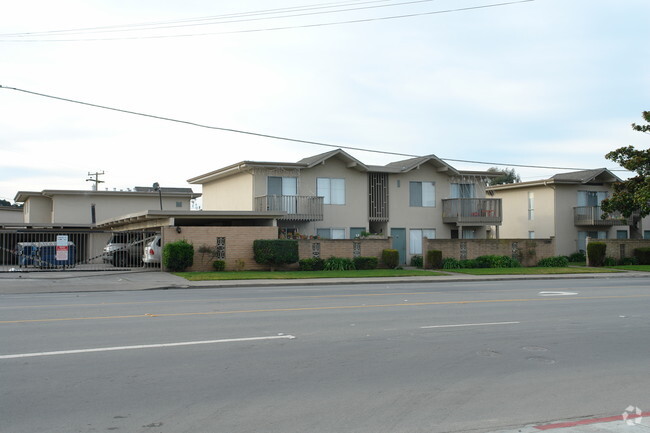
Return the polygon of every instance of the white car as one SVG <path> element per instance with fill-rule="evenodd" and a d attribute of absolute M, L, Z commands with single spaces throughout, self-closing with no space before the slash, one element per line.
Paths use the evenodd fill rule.
<path fill-rule="evenodd" d="M 156 235 L 153 240 L 145 244 L 142 260 L 145 264 L 160 264 L 161 262 L 162 249 L 161 247 L 162 239 L 160 235 Z"/>

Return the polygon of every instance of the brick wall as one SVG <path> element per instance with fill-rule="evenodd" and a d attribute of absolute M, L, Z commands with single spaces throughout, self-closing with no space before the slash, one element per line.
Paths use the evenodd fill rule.
<path fill-rule="evenodd" d="M 359 252 L 359 256 L 381 258 L 382 250 L 391 248 L 391 238 L 385 239 L 317 239 L 299 240 L 299 255 L 300 259 L 315 257 L 315 252 L 318 252 L 318 257 L 326 260 L 330 257 L 355 258 L 355 243 L 358 244 Z"/>
<path fill-rule="evenodd" d="M 181 233 L 177 233 L 175 227 L 169 227 L 163 228 L 163 242 L 167 243 L 185 239 L 194 246 L 194 265 L 187 271 L 213 271 L 212 263 L 214 259 L 205 254 L 198 253 L 198 249 L 203 245 L 217 247 L 217 237 L 225 237 L 225 254 L 226 270 L 262 270 L 267 268 L 255 262 L 253 258 L 253 241 L 257 239 L 277 239 L 277 227 L 265 226 L 259 227 L 255 226 L 239 227 L 205 227 L 181 227 Z"/>
<path fill-rule="evenodd" d="M 588 242 L 602 242 L 606 244 L 606 257 L 612 257 L 618 260 L 627 257 L 633 257 L 633 251 L 637 248 L 650 247 L 650 240 L 640 239 L 588 239 Z"/>
<path fill-rule="evenodd" d="M 485 255 L 503 255 L 515 258 L 521 262 L 523 266 L 535 266 L 540 259 L 555 256 L 555 238 L 548 239 L 426 239 L 424 246 L 425 251 L 432 250 L 441 250 L 443 258 L 470 259 Z"/>

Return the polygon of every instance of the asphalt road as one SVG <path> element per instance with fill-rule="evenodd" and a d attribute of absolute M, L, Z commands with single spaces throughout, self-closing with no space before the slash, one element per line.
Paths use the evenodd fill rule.
<path fill-rule="evenodd" d="M 98 293 L 0 295 L 0 432 L 260 432 L 469 432 L 494 431 L 576 417 L 620 415 L 629 405 L 650 410 L 650 278 L 606 278 L 585 280 L 476 282 L 466 283 L 199 289 Z"/>

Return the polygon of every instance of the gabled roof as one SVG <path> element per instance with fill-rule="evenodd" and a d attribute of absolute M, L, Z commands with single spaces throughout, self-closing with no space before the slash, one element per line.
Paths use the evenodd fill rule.
<path fill-rule="evenodd" d="M 301 159 L 298 163 L 306 166 L 304 167 L 310 168 L 324 162 L 329 159 L 333 157 L 337 157 L 343 160 L 348 163 L 348 168 L 356 168 L 362 171 L 366 171 L 368 170 L 367 166 L 341 149 L 337 149 L 332 151 L 309 157 Z"/>
<path fill-rule="evenodd" d="M 593 184 L 612 183 L 621 181 L 621 179 L 606 168 L 601 168 L 597 169 L 583 170 L 557 174 L 547 179 L 509 184 L 489 186 L 487 190 L 502 190 L 540 186 L 564 184 L 582 185 L 589 184 Z"/>
<path fill-rule="evenodd" d="M 430 163 L 439 171 L 444 172 L 448 172 L 451 174 L 456 175 L 460 174 L 460 172 L 436 156 L 434 155 L 426 155 L 428 156 L 417 157 L 390 163 L 384 166 L 372 166 L 373 171 L 392 173 L 404 173 L 418 168 L 424 164 Z"/>

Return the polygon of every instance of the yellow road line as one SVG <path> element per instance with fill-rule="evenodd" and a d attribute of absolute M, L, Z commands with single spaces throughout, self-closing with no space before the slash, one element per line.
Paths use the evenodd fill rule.
<path fill-rule="evenodd" d="M 447 301 L 389 304 L 365 305 L 337 306 L 311 307 L 280 308 L 202 312 L 172 313 L 150 313 L 134 315 L 101 316 L 93 317 L 54 318 L 46 319 L 28 319 L 4 321 L 0 321 L 0 324 L 32 323 L 88 320 L 103 320 L 160 317 L 201 316 L 216 315 L 239 314 L 261 313 L 284 312 L 306 311 L 360 309 L 379 308 L 406 307 L 465 304 L 498 303 L 515 302 L 541 302 L 564 301 L 587 300 L 618 299 L 643 298 L 650 297 L 650 294 L 647 295 L 641 295 L 578 297 L 554 297 L 510 299 L 484 300 L 452 301 Z"/>

